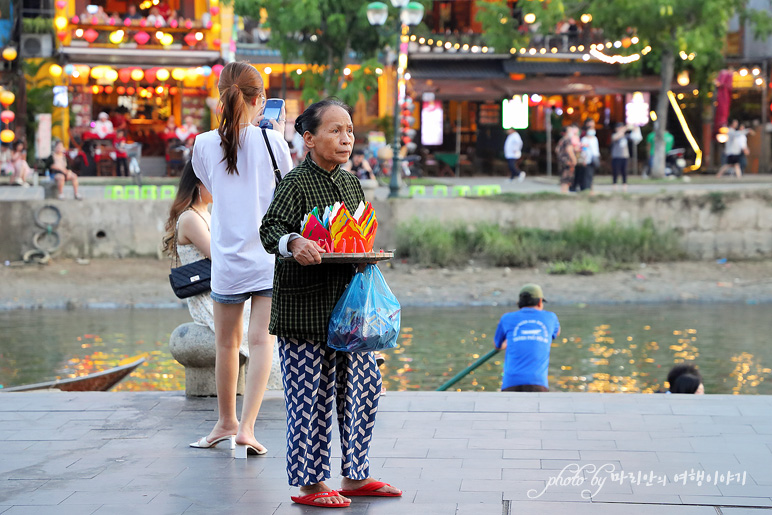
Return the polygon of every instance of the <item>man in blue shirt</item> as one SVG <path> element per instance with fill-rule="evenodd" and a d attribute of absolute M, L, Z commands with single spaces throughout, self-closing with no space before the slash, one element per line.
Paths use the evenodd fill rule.
<path fill-rule="evenodd" d="M 498 325 L 494 339 L 496 348 L 505 350 L 505 354 L 502 391 L 548 392 L 548 368 L 551 343 L 561 333 L 558 318 L 554 313 L 543 310 L 544 296 L 541 287 L 535 284 L 526 284 L 520 291 L 518 304 L 519 310 L 503 315 Z"/>

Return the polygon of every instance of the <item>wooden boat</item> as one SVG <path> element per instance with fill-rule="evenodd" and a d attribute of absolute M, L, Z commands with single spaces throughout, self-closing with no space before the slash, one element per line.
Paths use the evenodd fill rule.
<path fill-rule="evenodd" d="M 79 377 L 59 379 L 38 383 L 0 389 L 0 392 L 21 392 L 47 390 L 70 391 L 107 391 L 133 372 L 139 366 L 146 361 L 145 355 L 141 355 L 123 360 L 119 366 L 98 372 Z"/>

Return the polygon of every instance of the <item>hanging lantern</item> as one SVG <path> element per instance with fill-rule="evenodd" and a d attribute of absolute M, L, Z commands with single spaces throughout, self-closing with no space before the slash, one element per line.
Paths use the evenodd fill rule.
<path fill-rule="evenodd" d="M 115 82 L 118 78 L 118 72 L 115 70 L 111 68 L 107 68 L 104 75 L 105 79 L 111 82 Z"/>
<path fill-rule="evenodd" d="M 197 80 L 201 73 L 199 68 L 188 68 L 185 74 L 185 79 L 191 81 Z"/>
<path fill-rule="evenodd" d="M 65 29 L 68 25 L 68 21 L 66 17 L 62 16 L 57 16 L 54 20 L 54 26 L 55 26 L 57 30 L 61 31 Z"/>
<path fill-rule="evenodd" d="M 2 58 L 8 61 L 12 61 L 15 60 L 18 54 L 17 50 L 13 47 L 6 47 L 2 52 Z"/>
<path fill-rule="evenodd" d="M 152 68 L 144 71 L 144 77 L 146 81 L 150 83 L 155 82 L 156 78 L 157 78 L 156 74 L 158 69 L 156 68 Z"/>
<path fill-rule="evenodd" d="M 0 140 L 4 143 L 9 143 L 13 142 L 15 138 L 15 134 L 14 131 L 7 129 L 0 131 Z"/>
<path fill-rule="evenodd" d="M 139 24 L 141 27 L 145 27 L 147 24 L 145 18 L 143 18 L 139 20 Z"/>
<path fill-rule="evenodd" d="M 61 76 L 63 71 L 62 67 L 57 64 L 52 64 L 49 68 L 49 73 L 51 76 L 56 78 Z"/>
<path fill-rule="evenodd" d="M 111 86 L 105 86 L 104 91 L 107 94 L 111 94 L 113 91 L 113 87 Z"/>
<path fill-rule="evenodd" d="M 57 38 L 62 42 L 63 42 L 67 39 L 68 35 L 69 34 L 65 31 L 62 31 L 57 33 Z"/>
<path fill-rule="evenodd" d="M 124 95 L 126 92 L 126 88 L 123 86 L 118 86 L 116 89 L 116 93 L 119 95 Z"/>
<path fill-rule="evenodd" d="M 100 86 L 96 85 L 95 85 L 90 89 L 92 89 L 92 93 L 95 94 L 95 95 L 100 93 Z"/>
<path fill-rule="evenodd" d="M 186 20 L 184 25 L 186 29 L 191 29 L 193 26 L 193 24 L 191 20 Z"/>
<path fill-rule="evenodd" d="M 113 26 L 117 23 L 116 22 L 115 18 L 111 17 L 108 20 L 108 25 Z"/>
<path fill-rule="evenodd" d="M 169 94 L 173 95 L 177 95 L 178 91 L 179 91 L 177 87 L 173 87 L 169 88 Z"/>
<path fill-rule="evenodd" d="M 67 5 L 67 4 L 66 0 L 57 0 L 55 4 L 58 9 L 64 9 Z"/>
<path fill-rule="evenodd" d="M 143 45 L 147 43 L 150 39 L 150 35 L 146 32 L 142 31 L 135 34 L 134 37 L 135 42 L 141 45 Z"/>
<path fill-rule="evenodd" d="M 214 73 L 216 77 L 220 77 L 219 76 L 223 68 L 223 65 L 217 64 L 212 67 L 212 72 Z"/>
<path fill-rule="evenodd" d="M 163 86 L 159 86 L 155 88 L 155 92 L 159 95 L 163 94 L 164 93 L 164 89 Z"/>
<path fill-rule="evenodd" d="M 165 81 L 169 79 L 170 75 L 169 71 L 164 68 L 160 68 L 156 73 L 156 78 L 160 81 Z"/>
<path fill-rule="evenodd" d="M 128 83 L 131 79 L 132 71 L 130 68 L 123 68 L 118 71 L 118 77 L 122 83 Z"/>
<path fill-rule="evenodd" d="M 0 92 L 0 104 L 7 107 L 15 101 L 15 94 L 12 92 L 7 90 L 5 91 Z"/>
<path fill-rule="evenodd" d="M 63 70 L 66 75 L 71 76 L 72 76 L 74 71 L 75 71 L 75 67 L 71 64 L 68 64 L 64 66 Z"/>
<path fill-rule="evenodd" d="M 184 38 L 185 43 L 189 45 L 190 46 L 195 46 L 198 41 L 196 38 L 194 33 L 190 32 L 191 33 L 186 34 Z"/>
<path fill-rule="evenodd" d="M 106 67 L 102 66 L 97 66 L 93 68 L 92 68 L 90 72 L 90 75 L 92 79 L 98 80 L 104 77 L 105 73 Z"/>
<path fill-rule="evenodd" d="M 113 31 L 109 36 L 109 39 L 111 43 L 118 45 L 118 44 L 122 43 L 124 35 L 125 34 L 123 30 L 115 30 L 117 31 Z"/>
<path fill-rule="evenodd" d="M 161 44 L 165 46 L 168 46 L 174 43 L 174 39 L 173 35 L 169 33 L 165 33 L 161 39 Z"/>
<path fill-rule="evenodd" d="M 213 6 L 210 8 L 210 12 L 212 16 L 216 16 L 219 14 L 220 10 L 218 6 Z"/>
<path fill-rule="evenodd" d="M 123 26 L 130 27 L 132 24 L 132 20 L 129 18 L 125 18 L 123 24 L 125 25 Z"/>
<path fill-rule="evenodd" d="M 78 17 L 79 16 L 73 16 L 71 19 L 71 23 L 74 24 L 78 24 L 80 21 Z"/>
<path fill-rule="evenodd" d="M 98 32 L 91 28 L 89 28 L 89 29 L 85 31 L 83 36 L 89 43 L 93 43 L 99 36 Z"/>
<path fill-rule="evenodd" d="M 15 113 L 11 111 L 7 110 L 3 110 L 5 111 L 0 112 L 0 120 L 4 123 L 8 124 L 14 121 L 15 117 Z"/>
<path fill-rule="evenodd" d="M 177 28 L 178 26 L 178 22 L 176 19 L 172 19 L 169 23 L 169 26 L 172 28 Z"/>
<path fill-rule="evenodd" d="M 134 95 L 136 91 L 135 88 L 130 86 L 126 88 L 126 93 L 129 95 Z"/>
<path fill-rule="evenodd" d="M 204 77 L 208 77 L 212 72 L 212 68 L 208 66 L 205 65 L 205 66 L 200 67 L 201 73 Z"/>
<path fill-rule="evenodd" d="M 145 74 L 142 69 L 138 68 L 135 68 L 130 71 L 130 78 L 135 81 L 141 81 L 145 76 Z"/>
<path fill-rule="evenodd" d="M 186 76 L 186 70 L 181 68 L 174 68 L 171 73 L 171 77 L 175 80 L 180 81 L 184 80 Z"/>
<path fill-rule="evenodd" d="M 221 43 L 220 39 L 214 39 L 212 42 L 213 47 L 219 49 L 221 45 Z"/>

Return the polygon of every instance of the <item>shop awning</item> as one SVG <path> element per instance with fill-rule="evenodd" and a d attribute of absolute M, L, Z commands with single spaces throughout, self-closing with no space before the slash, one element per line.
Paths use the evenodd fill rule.
<path fill-rule="evenodd" d="M 109 64 L 124 66 L 170 66 L 185 67 L 211 65 L 221 57 L 220 53 L 215 50 L 184 50 L 133 48 L 95 48 L 72 46 L 65 46 L 60 49 L 61 53 L 67 56 L 68 61 L 92 66 Z"/>
<path fill-rule="evenodd" d="M 520 80 L 513 80 L 509 78 L 498 78 L 483 80 L 427 79 L 413 77 L 411 82 L 413 90 L 419 96 L 426 92 L 432 92 L 438 100 L 455 100 L 486 101 L 499 100 L 517 94 L 568 95 L 599 95 L 618 94 L 639 91 L 658 91 L 661 83 L 659 76 L 649 76 L 629 78 L 623 77 L 595 76 L 582 75 L 569 77 L 531 77 Z"/>

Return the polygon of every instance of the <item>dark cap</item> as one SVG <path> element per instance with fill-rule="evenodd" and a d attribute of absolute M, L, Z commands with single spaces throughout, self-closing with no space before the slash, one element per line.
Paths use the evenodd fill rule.
<path fill-rule="evenodd" d="M 520 295 L 528 294 L 535 299 L 541 299 L 545 302 L 548 302 L 544 298 L 542 289 L 539 285 L 530 283 L 532 284 L 527 284 L 522 287 L 520 291 Z"/>

